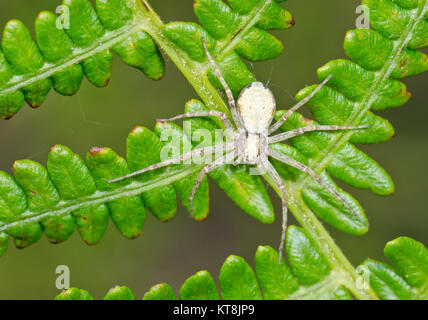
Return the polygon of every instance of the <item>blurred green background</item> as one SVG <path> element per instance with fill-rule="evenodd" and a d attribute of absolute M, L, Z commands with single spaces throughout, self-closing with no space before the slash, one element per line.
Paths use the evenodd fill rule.
<path fill-rule="evenodd" d="M 192 221 L 182 207 L 172 222 L 162 224 L 148 214 L 142 236 L 135 240 L 125 240 L 111 224 L 99 245 L 90 247 L 83 243 L 77 232 L 62 245 L 50 245 L 45 238 L 26 250 L 16 250 L 11 241 L 9 250 L 0 260 L 0 299 L 51 299 L 59 292 L 55 287 L 55 267 L 64 263 L 71 268 L 71 285 L 88 289 L 96 297 L 103 297 L 109 288 L 117 284 L 130 286 L 139 298 L 153 285 L 159 282 L 169 282 L 177 292 L 184 279 L 202 269 L 209 270 L 216 279 L 222 263 L 230 253 L 245 257 L 251 264 L 256 247 L 261 244 L 277 247 L 280 235 L 280 219 L 273 225 L 263 225 L 242 212 L 212 182 L 210 218 L 203 223 Z M 172 63 L 166 58 L 166 75 L 161 81 L 153 82 L 115 57 L 112 77 L 108 88 L 96 89 L 85 80 L 80 91 L 73 97 L 60 96 L 52 91 L 44 104 L 37 111 L 25 106 L 11 121 L 0 121 L 0 169 L 9 172 L 14 160 L 29 158 L 45 164 L 50 147 L 55 144 L 65 144 L 83 156 L 92 146 L 109 146 L 124 156 L 126 136 L 137 124 L 153 128 L 155 118 L 168 117 L 181 113 L 185 102 L 196 96 L 192 88 Z M 396 183 L 396 193 L 389 197 L 379 197 L 368 192 L 345 187 L 354 194 L 364 207 L 371 222 L 371 230 L 363 237 L 348 236 L 327 227 L 353 264 L 358 264 L 367 257 L 383 259 L 383 247 L 387 241 L 404 234 L 428 244 L 427 207 L 428 172 L 426 166 L 428 155 L 428 131 L 426 127 L 428 73 L 405 81 L 414 95 L 413 99 L 402 108 L 381 113 L 393 123 L 398 134 L 388 143 L 361 147 L 385 167 Z M 279 107 L 290 107 L 294 102 L 293 96 L 306 85 L 317 83 L 316 69 L 331 59 L 344 57 L 343 40 L 346 31 L 355 27 L 357 0 L 289 0 L 283 5 L 295 15 L 296 25 L 291 30 L 274 32 L 285 44 L 285 52 L 275 60 L 253 64 L 258 80 L 266 82 L 270 79 Z M 33 30 L 34 20 L 39 11 L 47 9 L 54 11 L 60 0 L 16 0 L 0 2 L 0 26 L 12 18 L 20 18 Z M 152 0 L 152 6 L 166 22 L 175 20 L 196 21 L 192 8 L 192 1 Z M 278 198 L 272 194 L 277 214 L 280 204 Z"/>

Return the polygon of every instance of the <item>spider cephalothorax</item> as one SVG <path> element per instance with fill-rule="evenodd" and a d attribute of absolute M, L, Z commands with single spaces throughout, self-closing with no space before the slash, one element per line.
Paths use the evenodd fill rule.
<path fill-rule="evenodd" d="M 311 131 L 322 131 L 352 130 L 368 128 L 365 126 L 358 126 L 312 125 L 271 136 L 295 111 L 309 101 L 331 77 L 331 75 L 308 96 L 293 107 L 275 123 L 271 125 L 276 109 L 276 103 L 272 92 L 262 82 L 253 82 L 242 90 L 236 104 L 231 91 L 207 48 L 205 41 L 203 41 L 206 54 L 218 78 L 222 84 L 228 98 L 230 109 L 235 124 L 234 126 L 225 113 L 213 110 L 187 113 L 168 119 L 158 121 L 164 122 L 195 117 L 219 117 L 227 130 L 228 142 L 214 145 L 209 147 L 199 148 L 171 159 L 159 163 L 117 179 L 110 181 L 112 183 L 169 165 L 180 163 L 193 157 L 211 154 L 221 154 L 214 161 L 206 165 L 199 174 L 190 196 L 190 208 L 193 213 L 193 201 L 196 191 L 206 174 L 225 164 L 244 164 L 256 166 L 260 172 L 269 176 L 281 194 L 283 213 L 283 219 L 281 239 L 279 251 L 279 260 L 281 264 L 287 224 L 287 206 L 288 200 L 287 191 L 281 177 L 269 160 L 270 157 L 308 174 L 326 189 L 350 211 L 358 219 L 365 224 L 354 212 L 340 195 L 322 180 L 319 175 L 307 166 L 286 155 L 269 148 L 270 144 L 277 143 Z"/>

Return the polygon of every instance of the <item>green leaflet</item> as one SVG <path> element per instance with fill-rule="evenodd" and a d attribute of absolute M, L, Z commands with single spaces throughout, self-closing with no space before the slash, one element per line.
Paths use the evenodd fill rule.
<path fill-rule="evenodd" d="M 368 278 L 370 287 L 373 288 L 381 299 L 388 300 L 410 300 L 414 298 L 414 294 L 410 285 L 405 282 L 391 267 L 384 263 L 372 260 L 368 260 L 362 264 L 361 268 L 363 277 Z"/>
<path fill-rule="evenodd" d="M 171 123 L 157 123 L 155 129 L 156 133 L 164 143 L 162 160 L 174 158 L 180 155 L 192 151 L 192 144 L 191 142 L 180 127 Z M 202 221 L 208 217 L 209 209 L 209 186 L 207 177 L 205 177 L 201 183 L 197 191 L 193 200 L 193 217 L 195 220 Z M 197 179 L 198 173 L 197 173 L 187 178 L 183 179 L 174 183 L 174 187 L 185 208 L 189 211 L 190 209 L 190 204 L 189 197 Z M 191 165 L 190 161 L 186 162 Z"/>
<path fill-rule="evenodd" d="M 0 113 L 3 119 L 7 119 L 11 118 L 22 106 L 24 103 L 24 95 L 20 90 L 15 92 L 6 94 L 0 94 Z M 1 49 L 0 51 L 0 86 L 6 85 L 9 80 L 13 78 L 13 72 L 4 55 Z"/>
<path fill-rule="evenodd" d="M 164 63 L 160 56 L 158 48 L 150 36 L 145 31 L 137 31 L 137 32 L 114 47 L 114 51 L 122 58 L 124 62 L 143 71 L 148 77 L 154 80 L 158 80 L 162 78 L 164 73 Z"/>
<path fill-rule="evenodd" d="M 385 248 L 385 255 L 396 267 L 399 274 L 404 277 L 408 283 L 422 291 L 421 293 L 426 297 L 428 293 L 428 249 L 421 243 L 410 238 L 402 237 L 388 243 Z"/>
<path fill-rule="evenodd" d="M 202 39 L 205 39 L 207 46 L 212 54 L 216 45 L 215 39 L 202 27 L 195 23 L 187 22 L 172 22 L 168 24 L 164 28 L 165 35 L 179 47 L 185 51 L 190 58 L 199 62 L 202 62 L 206 60 L 206 56 L 203 45 Z"/>
<path fill-rule="evenodd" d="M 117 286 L 111 289 L 110 289 L 106 296 L 105 295 L 104 300 L 135 300 L 135 297 L 131 290 L 127 287 L 123 286 Z"/>
<path fill-rule="evenodd" d="M 322 256 L 313 241 L 307 236 L 306 232 L 299 228 L 291 226 L 288 231 L 286 239 L 287 247 L 287 256 L 292 268 L 293 273 L 296 275 L 303 284 L 310 285 L 319 281 L 329 274 L 330 269 L 324 256 Z"/>
<path fill-rule="evenodd" d="M 284 29 L 292 27 L 295 23 L 291 13 L 286 10 L 276 3 L 272 2 L 265 10 L 262 14 L 260 20 L 257 24 L 257 27 L 264 29 Z M 248 1 L 236 0 L 228 0 L 229 4 L 233 9 L 241 14 L 247 14 L 251 11 L 253 7 L 261 3 L 261 0 L 252 0 Z"/>
<path fill-rule="evenodd" d="M 57 145 L 52 148 L 49 157 L 47 165 L 50 176 L 63 200 L 74 200 L 82 197 L 91 195 L 96 192 L 96 185 L 86 165 L 80 156 L 73 153 L 68 147 Z M 97 243 L 103 235 L 107 227 L 109 211 L 105 204 L 90 206 L 76 210 L 72 214 L 74 217 L 77 228 L 84 241 L 88 244 L 92 245 Z"/>
<path fill-rule="evenodd" d="M 90 2 L 86 0 L 64 0 L 64 4 L 69 8 L 70 14 L 70 28 L 65 30 L 67 33 L 77 46 L 83 48 L 89 47 L 92 43 L 103 36 L 105 32 L 102 24 L 98 18 L 96 13 Z M 83 62 L 83 69 L 89 81 L 96 86 L 101 87 L 107 85 L 109 79 L 111 75 L 112 54 L 110 50 L 106 50 L 96 54 Z"/>
<path fill-rule="evenodd" d="M 254 27 L 249 30 L 247 34 L 243 36 L 243 40 L 237 48 L 237 53 L 243 57 L 249 60 L 254 61 L 260 61 L 267 60 L 273 58 L 277 56 L 282 52 L 284 47 L 282 43 L 267 32 Z M 262 51 L 261 48 L 267 49 Z"/>
<path fill-rule="evenodd" d="M 43 66 L 43 57 L 36 44 L 33 40 L 29 31 L 20 20 L 11 20 L 6 25 L 3 32 L 2 46 L 4 54 L 12 69 L 16 75 L 24 75 L 28 73 L 35 72 Z M 25 99 L 32 107 L 38 107 L 45 99 L 51 87 L 51 83 L 50 79 L 46 79 L 35 82 L 30 85 L 23 87 L 22 91 L 23 91 Z"/>
<path fill-rule="evenodd" d="M 163 283 L 154 286 L 144 295 L 143 300 L 177 300 L 172 288 L 169 284 Z"/>
<path fill-rule="evenodd" d="M 226 300 L 259 300 L 263 298 L 253 270 L 245 261 L 243 258 L 232 255 L 227 258 L 221 269 L 219 277 L 220 286 L 222 294 L 222 298 Z"/>
<path fill-rule="evenodd" d="M 333 60 L 322 67 L 318 69 L 318 76 L 322 81 L 331 74 L 334 76 L 328 84 L 342 93 L 349 99 L 356 102 L 362 101 L 367 93 L 376 81 L 376 73 L 371 72 L 348 60 L 343 59 L 341 60 Z M 379 88 L 378 94 L 372 106 L 373 110 L 380 110 L 402 106 L 404 104 L 410 99 L 411 95 L 407 90 L 405 84 L 399 81 L 387 79 L 384 83 L 382 88 Z"/>
<path fill-rule="evenodd" d="M 60 294 L 55 297 L 55 300 L 94 300 L 94 298 L 85 290 L 75 288 L 71 288 L 66 291 Z"/>
<path fill-rule="evenodd" d="M 60 200 L 59 194 L 52 182 L 47 171 L 42 165 L 30 160 L 21 160 L 14 163 L 13 168 L 15 175 L 17 181 L 23 189 L 27 199 L 28 209 L 34 212 L 39 212 L 50 209 L 56 206 Z M 67 215 L 62 217 L 52 217 L 42 220 L 41 224 L 42 224 L 44 231 L 50 242 L 57 243 L 67 240 L 68 238 L 74 230 L 74 222 L 70 215 Z"/>
<path fill-rule="evenodd" d="M 44 11 L 39 14 L 35 22 L 36 36 L 38 45 L 47 63 L 57 63 L 73 53 L 73 42 L 63 29 L 58 29 L 56 25 L 57 17 L 56 15 L 48 11 Z M 83 77 L 82 65 L 77 64 L 70 67 L 63 71 L 52 76 L 53 88 L 59 93 L 65 95 L 73 95 L 79 90 Z"/>
<path fill-rule="evenodd" d="M 1 232 L 0 235 L 0 258 L 6 251 L 8 246 L 8 242 L 9 238 L 7 234 L 3 232 Z"/>
<path fill-rule="evenodd" d="M 329 176 L 325 172 L 321 174 L 321 178 L 342 197 L 353 210 L 354 214 L 360 218 L 358 219 L 340 202 L 335 198 L 324 188 L 314 181 L 311 181 L 302 192 L 302 197 L 306 204 L 322 219 L 339 230 L 354 235 L 363 235 L 368 232 L 368 227 L 369 223 L 363 209 L 356 199 L 346 192 L 339 188 Z M 362 224 L 361 221 L 365 221 L 366 225 Z"/>
<path fill-rule="evenodd" d="M 108 148 L 93 148 L 88 153 L 86 158 L 89 169 L 94 179 L 98 189 L 102 191 L 110 191 L 119 186 L 126 186 L 130 181 L 124 181 L 114 185 L 107 182 L 113 179 L 131 173 L 127 161 L 120 157 L 112 150 Z M 141 234 L 146 214 L 144 205 L 140 196 L 130 196 L 115 200 L 111 202 L 107 203 L 112 220 L 120 232 L 127 238 L 136 238 Z"/>
<path fill-rule="evenodd" d="M 242 17 L 238 14 L 234 12 L 231 8 L 221 1 L 211 0 L 197 0 L 194 5 L 195 13 L 199 20 L 203 26 L 214 38 L 219 39 L 223 39 L 229 37 L 238 30 L 242 20 Z"/>
<path fill-rule="evenodd" d="M 296 277 L 292 273 L 290 268 L 286 264 L 284 260 L 283 260 L 282 264 L 278 264 L 278 252 L 269 246 L 259 246 L 255 255 L 255 266 L 257 277 L 264 294 L 264 298 L 267 300 L 280 300 L 284 299 L 293 292 L 297 291 L 299 287 L 299 283 Z"/>
<path fill-rule="evenodd" d="M 212 277 L 209 272 L 205 271 L 201 271 L 188 278 L 183 284 L 180 290 L 180 300 L 219 300 L 219 296 L 214 279 Z"/>
<path fill-rule="evenodd" d="M 131 171 L 137 171 L 139 170 L 160 162 L 160 156 L 162 148 L 162 143 L 158 137 L 154 133 L 147 129 L 142 127 L 136 127 L 130 134 L 127 139 L 127 157 Z M 163 222 L 169 221 L 175 216 L 177 208 L 177 202 L 174 187 L 169 185 L 146 192 L 142 195 L 145 204 L 155 216 L 158 219 Z M 154 180 L 156 176 L 165 171 L 165 167 L 154 171 L 148 172 L 136 177 L 136 180 L 143 181 Z"/>
<path fill-rule="evenodd" d="M 378 295 L 382 299 L 406 300 L 413 299 L 428 299 L 428 249 L 421 243 L 413 239 L 406 237 L 400 237 L 388 243 L 385 247 L 385 255 L 392 264 L 392 267 L 386 264 L 372 260 L 368 260 L 361 265 L 360 269 L 364 278 Z"/>
<path fill-rule="evenodd" d="M 149 77 L 156 80 L 160 79 L 163 75 L 164 71 L 164 63 L 154 42 L 146 32 L 139 30 L 121 42 L 114 46 L 114 50 L 123 60 L 126 63 L 141 70 Z M 101 1 L 97 1 L 96 6 L 99 17 L 107 30 L 115 30 L 124 27 L 128 22 L 128 24 L 132 23 L 133 15 L 132 11 L 126 4 L 124 0 L 116 1 L 103 0 Z"/>
<path fill-rule="evenodd" d="M 0 221 L 6 223 L 24 218 L 26 216 L 27 204 L 27 200 L 24 191 L 11 176 L 0 170 Z M 15 238 L 15 243 L 18 248 L 24 248 L 39 240 L 42 234 L 42 228 L 39 222 L 28 224 L 22 224 L 11 228 L 6 232 Z M 2 244 L 1 248 L 2 254 L 7 249 L 5 233 L 1 233 L 2 237 Z"/>
<path fill-rule="evenodd" d="M 343 279 L 340 274 L 332 274 L 322 254 L 305 232 L 300 228 L 291 226 L 286 246 L 290 267 L 284 262 L 278 265 L 278 252 L 268 246 L 259 246 L 255 255 L 255 271 L 242 257 L 231 255 L 226 259 L 221 268 L 218 280 L 221 294 L 209 272 L 205 271 L 198 272 L 187 279 L 180 288 L 180 300 L 217 300 L 221 298 L 225 300 L 254 299 L 278 300 L 289 299 L 333 299 L 348 300 L 353 298 L 342 284 Z M 166 283 L 161 283 L 152 287 L 144 296 L 143 300 L 177 300 L 176 296 L 171 286 Z M 132 293 L 128 287 L 114 287 L 113 291 L 118 293 L 114 295 L 109 292 L 106 297 L 114 299 L 133 299 Z M 68 295 L 79 290 L 73 287 Z M 58 296 L 62 297 L 68 293 L 63 293 Z"/>

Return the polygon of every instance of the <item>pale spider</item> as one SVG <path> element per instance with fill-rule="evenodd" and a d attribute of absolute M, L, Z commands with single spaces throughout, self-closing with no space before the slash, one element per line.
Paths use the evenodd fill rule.
<path fill-rule="evenodd" d="M 326 79 L 308 96 L 294 106 L 275 123 L 271 126 L 276 108 L 276 102 L 270 89 L 260 82 L 253 82 L 242 90 L 237 101 L 237 108 L 231 91 L 207 48 L 206 42 L 203 40 L 204 49 L 210 63 L 222 85 L 226 93 L 233 120 L 236 125 L 236 129 L 225 113 L 213 110 L 207 111 L 185 113 L 172 118 L 159 120 L 161 122 L 167 122 L 185 118 L 200 117 L 219 117 L 229 133 L 230 142 L 202 148 L 198 148 L 174 158 L 155 164 L 143 169 L 113 180 L 109 183 L 117 182 L 150 171 L 173 164 L 177 164 L 196 156 L 202 156 L 217 153 L 223 154 L 209 164 L 205 166 L 199 174 L 189 198 L 191 215 L 193 212 L 193 200 L 196 192 L 205 175 L 224 164 L 237 164 L 255 165 L 269 175 L 282 196 L 282 231 L 279 249 L 279 264 L 282 260 L 282 254 L 287 226 L 287 204 L 288 200 L 287 191 L 280 176 L 267 157 L 270 157 L 308 174 L 333 195 L 338 200 L 361 222 L 365 224 L 354 212 L 340 195 L 321 179 L 319 175 L 307 166 L 290 157 L 269 148 L 270 144 L 281 142 L 305 133 L 313 131 L 330 131 L 363 129 L 369 127 L 365 125 L 361 126 L 311 125 L 271 136 L 294 112 L 309 101 L 327 82 L 331 76 Z"/>

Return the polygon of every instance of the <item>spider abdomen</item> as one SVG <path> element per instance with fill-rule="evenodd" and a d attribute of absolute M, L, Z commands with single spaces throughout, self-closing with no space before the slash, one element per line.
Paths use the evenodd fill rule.
<path fill-rule="evenodd" d="M 260 133 L 266 131 L 272 120 L 276 109 L 276 103 L 273 95 L 270 89 L 260 82 L 253 82 L 241 91 L 240 95 L 237 102 L 238 111 L 243 122 L 244 127 L 251 132 L 258 132 Z"/>

